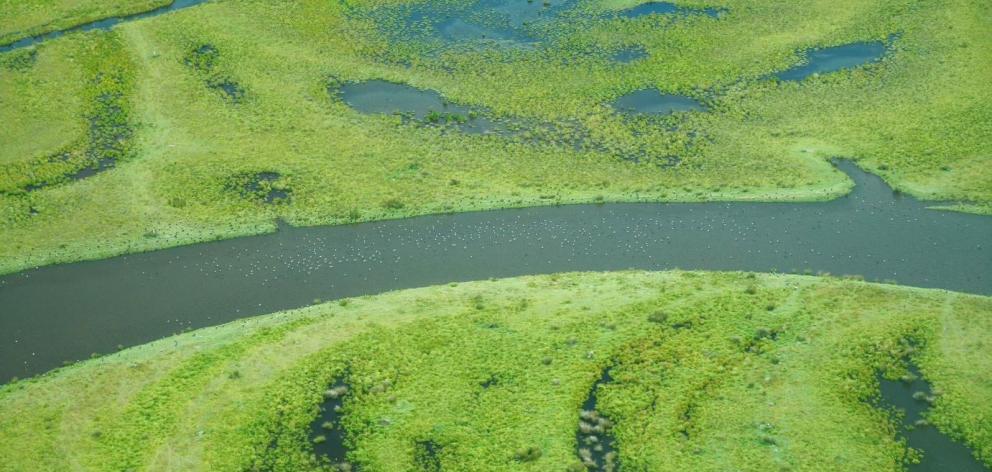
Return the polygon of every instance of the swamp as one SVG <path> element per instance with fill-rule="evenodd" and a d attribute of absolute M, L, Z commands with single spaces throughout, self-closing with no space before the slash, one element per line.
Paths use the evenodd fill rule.
<path fill-rule="evenodd" d="M 989 471 L 992 457 L 992 9 L 983 0 L 674 0 L 0 0 L 0 471 L 585 471 L 780 470 Z"/>

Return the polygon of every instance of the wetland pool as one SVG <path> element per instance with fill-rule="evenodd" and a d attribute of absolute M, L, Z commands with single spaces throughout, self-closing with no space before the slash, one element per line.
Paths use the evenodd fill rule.
<path fill-rule="evenodd" d="M 801 81 L 812 75 L 829 73 L 858 67 L 878 61 L 885 55 L 886 47 L 884 43 L 879 41 L 847 44 L 839 46 L 810 50 L 806 54 L 806 63 L 776 74 L 777 79 L 784 81 Z"/>
<path fill-rule="evenodd" d="M 908 470 L 915 472 L 935 472 L 944 471 L 967 472 L 977 472 L 989 470 L 977 460 L 966 446 L 951 439 L 925 420 L 927 412 L 931 405 L 927 398 L 934 394 L 929 382 L 924 379 L 915 365 L 909 364 L 910 377 L 896 381 L 880 378 L 880 393 L 881 407 L 900 412 L 899 422 L 901 429 L 900 434 L 907 440 L 907 446 L 924 451 L 920 463 L 908 465 Z"/>
<path fill-rule="evenodd" d="M 380 80 L 366 80 L 368 81 L 346 83 L 339 86 L 331 86 L 328 91 L 331 95 L 339 98 L 352 109 L 363 114 L 399 115 L 410 121 L 433 126 L 448 126 L 468 134 L 494 134 L 502 136 L 514 136 L 529 128 L 540 126 L 518 118 L 493 118 L 487 109 L 470 107 L 449 102 L 438 92 L 434 90 L 416 88 L 409 85 Z"/>
<path fill-rule="evenodd" d="M 687 111 L 707 111 L 706 107 L 694 99 L 686 96 L 661 93 L 658 89 L 643 89 L 628 93 L 616 99 L 613 103 L 613 107 L 618 111 L 625 113 L 660 115 L 667 115 L 673 113 Z"/>

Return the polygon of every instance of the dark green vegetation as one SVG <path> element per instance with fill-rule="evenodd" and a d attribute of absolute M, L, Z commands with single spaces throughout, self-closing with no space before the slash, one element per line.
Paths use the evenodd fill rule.
<path fill-rule="evenodd" d="M 986 297 L 813 277 L 679 272 L 663 273 L 625 272 L 551 275 L 433 287 L 335 302 L 200 330 L 81 363 L 32 379 L 0 387 L 0 470 L 46 470 L 310 470 L 319 467 L 313 449 L 335 441 L 331 432 L 343 427 L 348 461 L 366 470 L 582 470 L 579 437 L 613 437 L 617 460 L 625 470 L 899 470 L 920 453 L 906 449 L 900 419 L 877 407 L 880 375 L 893 380 L 909 374 L 904 360 L 911 359 L 934 388 L 926 420 L 986 460 L 992 455 L 992 360 L 986 342 L 992 331 L 992 301 Z M 318 406 L 328 399 L 341 400 L 340 414 L 327 424 L 323 439 L 314 441 L 315 421 L 325 428 Z"/>
<path fill-rule="evenodd" d="M 74 33 L 0 55 L 0 240 L 0 272 L 44 264 L 100 257 L 274 230 L 276 217 L 295 225 L 335 224 L 443 212 L 596 201 L 823 200 L 841 195 L 849 186 L 825 161 L 828 156 L 849 156 L 902 191 L 927 199 L 967 202 L 956 208 L 987 213 L 992 191 L 988 149 L 992 148 L 992 64 L 989 2 L 977 1 L 689 1 L 643 7 L 629 0 L 518 2 L 453 0 L 449 2 L 219 0 L 120 25 L 108 32 Z M 407 85 L 481 114 L 476 120 L 518 123 L 512 133 L 451 132 L 451 128 L 473 123 L 467 113 L 438 111 L 421 123 L 399 116 L 360 113 L 327 89 L 329 85 L 379 81 Z M 73 10 L 74 3 L 31 0 L 0 8 L 0 31 L 26 33 L 89 21 L 94 11 L 116 16 L 123 11 Z M 775 75 L 817 59 L 817 53 L 852 44 L 885 44 L 883 57 L 796 81 L 776 81 Z M 656 117 L 618 113 L 611 103 L 630 92 L 652 89 L 705 103 L 707 108 Z M 259 173 L 278 173 L 274 198 L 232 184 Z"/>

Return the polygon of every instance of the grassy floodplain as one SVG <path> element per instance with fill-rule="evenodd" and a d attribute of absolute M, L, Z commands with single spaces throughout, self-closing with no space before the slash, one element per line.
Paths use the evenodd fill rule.
<path fill-rule="evenodd" d="M 350 459 L 366 470 L 411 470 L 418 459 L 417 445 L 431 441 L 444 470 L 563 470 L 577 462 L 575 434 L 583 401 L 603 370 L 610 367 L 613 381 L 598 388 L 598 411 L 609 418 L 625 470 L 898 470 L 915 455 L 902 443 L 894 417 L 872 405 L 878 390 L 878 371 L 893 379 L 906 373 L 902 359 L 913 359 L 938 393 L 928 421 L 969 446 L 988 463 L 992 455 L 992 359 L 985 343 L 992 330 L 992 301 L 988 297 L 806 276 L 687 272 L 622 272 L 565 274 L 454 284 L 332 302 L 178 335 L 0 388 L 0 470 L 317 470 L 307 432 L 327 388 L 342 377 L 351 387 L 342 409 Z"/>
<path fill-rule="evenodd" d="M 614 14 L 637 3 L 624 0 L 579 2 L 556 21 L 527 25 L 539 45 L 442 41 L 424 25 L 404 27 L 404 3 L 366 0 L 347 4 L 322 2 L 216 1 L 101 32 L 75 34 L 0 55 L 0 134 L 0 272 L 43 264 L 98 257 L 273 230 L 277 216 L 297 225 L 336 224 L 441 212 L 594 201 L 822 200 L 843 194 L 850 184 L 826 163 L 827 156 L 849 156 L 899 189 L 925 199 L 964 201 L 957 209 L 988 213 L 992 194 L 989 148 L 992 141 L 992 64 L 988 1 L 772 1 L 680 2 L 682 6 L 719 8 L 720 15 L 653 15 L 629 20 Z M 342 83 L 377 79 L 439 91 L 446 99 L 500 117 L 524 120 L 534 129 L 514 137 L 470 135 L 389 116 L 359 114 L 333 92 Z M 797 82 L 776 82 L 770 75 L 803 63 L 805 50 L 863 41 L 886 41 L 887 52 L 882 61 Z M 617 97 L 647 87 L 700 100 L 709 110 L 654 117 L 624 116 L 610 105 Z M 70 178 L 86 166 L 97 167 L 108 146 L 117 166 L 81 181 Z M 609 56 L 634 45 L 649 55 L 624 65 Z M 0 19 L 6 30 L 30 28 L 13 13 Z M 92 125 L 94 117 L 110 117 L 114 131 L 108 135 Z M 49 3 L 31 0 L 10 12 L 37 12 Z M 192 57 L 206 46 L 211 52 L 209 69 Z M 274 201 L 263 197 L 272 188 L 288 196 Z M 442 12 L 465 2 L 437 3 Z M 110 89 L 114 104 L 100 103 Z M 253 185 L 256 175 L 271 176 Z"/>

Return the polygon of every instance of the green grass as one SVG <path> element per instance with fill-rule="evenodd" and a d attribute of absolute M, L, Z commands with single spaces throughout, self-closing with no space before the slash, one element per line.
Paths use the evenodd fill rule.
<path fill-rule="evenodd" d="M 54 31 L 58 31 L 109 17 L 122 16 L 151 10 L 163 6 L 171 4 L 172 0 L 0 0 L 0 45 L 9 44 L 21 39 Z"/>
<path fill-rule="evenodd" d="M 397 19 L 395 2 L 355 1 L 348 15 L 339 3 L 314 2 L 219 1 L 119 27 L 112 32 L 65 37 L 39 46 L 36 66 L 0 75 L 1 94 L 17 106 L 0 110 L 13 144 L 0 151 L 0 188 L 13 190 L 0 198 L 0 272 L 269 231 L 278 217 L 296 225 L 336 224 L 437 213 L 563 203 L 638 201 L 809 201 L 833 198 L 849 190 L 850 182 L 825 161 L 828 156 L 852 157 L 899 189 L 925 199 L 972 201 L 955 209 L 988 213 L 992 199 L 992 89 L 986 77 L 992 76 L 992 34 L 983 21 L 992 6 L 982 1 L 731 1 L 685 5 L 726 7 L 728 13 L 717 20 L 699 14 L 671 24 L 666 19 L 612 20 L 569 19 L 553 31 L 548 50 L 455 48 L 436 53 L 427 42 L 395 40 L 375 24 Z M 403 123 L 401 117 L 360 115 L 327 91 L 328 84 L 381 78 L 439 91 L 449 100 L 499 116 L 530 120 L 537 141 L 470 135 Z M 86 85 L 95 71 L 86 68 L 85 52 L 101 45 L 113 45 L 114 70 L 123 72 L 121 106 L 134 133 L 125 163 L 96 177 L 25 194 L 17 192 L 25 183 L 66 169 L 48 158 L 68 146 L 80 152 L 90 148 L 86 117 L 93 112 Z M 786 85 L 761 78 L 801 62 L 798 50 L 885 38 L 897 33 L 885 61 Z M 628 118 L 616 114 L 608 104 L 616 97 L 646 86 L 705 100 L 712 111 L 654 119 Z M 270 205 L 232 189 L 232 180 L 262 172 L 279 172 L 278 188 L 291 191 L 291 199 Z M 622 67 L 603 59 L 612 51 L 630 44 L 642 44 L 651 57 Z M 579 4 L 584 13 L 617 10 L 635 1 L 592 1 Z M 190 52 L 207 44 L 216 50 L 208 69 L 189 62 Z M 217 89 L 223 83 L 237 84 L 244 93 L 232 100 Z M 36 143 L 27 137 L 49 120 L 56 125 Z M 670 155 L 683 159 L 677 168 L 658 168 Z M 622 157 L 640 156 L 639 165 Z"/>
<path fill-rule="evenodd" d="M 690 272 L 621 272 L 564 274 L 456 284 L 363 297 L 254 318 L 183 334 L 0 387 L 0 470 L 310 470 L 318 467 L 309 451 L 308 429 L 326 388 L 346 370 L 351 388 L 343 406 L 352 460 L 367 470 L 412 470 L 419 459 L 418 443 L 434 441 L 443 470 L 563 470 L 577 461 L 575 438 L 582 402 L 604 368 L 611 365 L 614 381 L 599 388 L 599 412 L 611 419 L 624 467 L 634 470 L 901 470 L 907 453 L 891 417 L 871 405 L 878 388 L 876 372 L 898 377 L 908 339 L 918 346 L 911 356 L 940 393 L 930 419 L 944 431 L 970 445 L 988 464 L 992 458 L 992 364 L 986 340 L 992 332 L 992 298 L 818 277 Z M 485 389 L 480 385 L 493 377 L 499 382 Z"/>
<path fill-rule="evenodd" d="M 66 61 L 77 49 L 73 43 L 62 42 L 47 47 L 44 51 L 26 50 L 0 56 L 0 103 L 4 104 L 0 109 L 0 120 L 5 123 L 16 123 L 16 127 L 11 125 L 0 127 L 0 161 L 3 171 L 8 171 L 20 163 L 54 155 L 63 149 L 70 148 L 84 138 L 81 91 L 84 82 L 82 70 L 76 66 L 67 66 Z M 14 182 L 17 176 L 11 175 L 3 180 Z"/>

